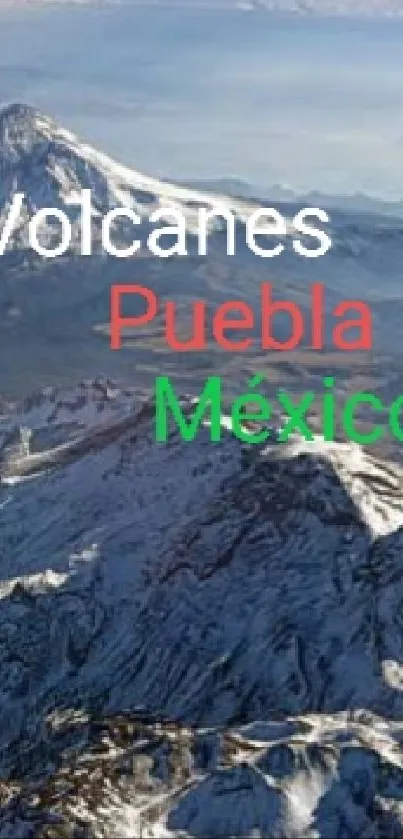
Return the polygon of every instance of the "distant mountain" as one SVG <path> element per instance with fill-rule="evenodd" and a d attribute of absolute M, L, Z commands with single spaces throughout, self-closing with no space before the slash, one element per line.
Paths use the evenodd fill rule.
<path fill-rule="evenodd" d="M 319 191 L 313 191 L 301 194 L 296 193 L 289 189 L 284 188 L 276 185 L 265 190 L 268 195 L 272 196 L 273 200 L 285 202 L 293 202 L 297 201 L 307 206 L 317 206 L 332 209 L 332 208 L 357 214 L 363 213 L 373 215 L 385 215 L 395 218 L 403 218 L 403 200 L 387 201 L 380 198 L 374 198 L 364 193 L 355 193 L 347 195 L 323 193 Z"/>
<path fill-rule="evenodd" d="M 224 193 L 236 197 L 240 196 L 250 198 L 255 197 L 261 193 L 261 189 L 251 184 L 244 180 L 236 178 L 222 177 L 223 178 L 201 179 L 192 179 L 182 181 L 183 185 L 196 189 L 205 189 L 217 193 Z"/>
<path fill-rule="evenodd" d="M 315 206 L 358 214 L 385 215 L 395 218 L 403 218 L 403 200 L 388 201 L 359 192 L 347 195 L 325 193 L 320 191 L 298 192 L 289 187 L 276 184 L 264 187 L 251 184 L 244 180 L 233 178 L 218 178 L 216 179 L 194 179 L 183 182 L 195 188 L 226 193 L 233 196 L 257 200 L 260 202 L 306 206 Z"/>

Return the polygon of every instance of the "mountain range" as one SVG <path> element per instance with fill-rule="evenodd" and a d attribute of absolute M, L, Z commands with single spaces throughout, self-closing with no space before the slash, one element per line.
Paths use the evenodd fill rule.
<path fill-rule="evenodd" d="M 381 198 L 358 192 L 347 194 L 331 194 L 318 191 L 298 192 L 289 187 L 278 184 L 269 185 L 264 188 L 260 186 L 250 184 L 246 181 L 234 178 L 222 178 L 220 179 L 207 179 L 195 180 L 188 184 L 194 188 L 205 189 L 229 195 L 248 197 L 255 200 L 264 201 L 267 206 L 271 202 L 278 204 L 300 204 L 301 206 L 320 207 L 355 213 L 362 213 L 372 215 L 385 215 L 395 218 L 401 218 L 403 214 L 403 200 L 388 201 Z"/>
<path fill-rule="evenodd" d="M 24 209 L 20 225 L 0 262 L 0 350 L 5 361 L 0 369 L 0 392 L 6 397 L 24 396 L 33 376 L 38 385 L 73 384 L 80 375 L 95 377 L 100 371 L 115 378 L 134 370 L 145 388 L 150 385 L 149 367 L 170 369 L 199 383 L 205 371 L 217 367 L 228 370 L 229 356 L 209 354 L 188 357 L 185 364 L 161 347 L 160 323 L 153 332 L 126 342 L 122 353 L 110 353 L 108 339 L 110 285 L 117 282 L 146 284 L 162 299 L 177 299 L 184 330 L 189 327 L 190 302 L 202 298 L 213 307 L 230 298 L 244 299 L 258 311 L 260 284 L 270 278 L 278 292 L 309 308 L 309 283 L 325 282 L 329 311 L 342 297 L 357 296 L 371 302 L 374 316 L 375 342 L 378 353 L 400 356 L 400 348 L 402 219 L 379 214 L 330 210 L 332 249 L 323 259 L 303 260 L 289 247 L 278 260 L 265 260 L 254 255 L 245 244 L 244 218 L 254 209 L 266 205 L 265 199 L 226 193 L 159 180 L 118 163 L 32 107 L 15 103 L 0 111 L 0 225 L 4 222 L 12 197 L 18 191 L 25 193 Z M 143 219 L 138 236 L 144 241 L 150 229 L 149 216 L 152 210 L 168 205 L 179 209 L 187 222 L 189 256 L 161 260 L 145 249 L 130 259 L 115 259 L 102 252 L 100 240 L 100 218 L 114 207 L 132 207 Z M 42 260 L 28 246 L 27 217 L 49 205 L 62 210 L 70 219 L 73 232 L 72 249 L 60 259 Z M 236 214 L 238 251 L 233 259 L 226 256 L 226 236 L 218 229 L 210 235 L 208 257 L 197 257 L 194 234 L 197 207 L 219 205 Z M 80 211 L 76 203 L 78 192 L 90 188 L 96 213 L 93 223 L 94 256 L 81 258 L 79 245 Z M 116 225 L 116 242 L 132 242 L 133 230 L 131 222 Z M 50 221 L 40 230 L 43 242 L 52 241 L 60 234 Z M 291 219 L 302 203 L 276 204 L 286 217 Z M 288 326 L 279 322 L 278 329 L 283 332 Z"/>
<path fill-rule="evenodd" d="M 87 260 L 75 251 L 47 263 L 29 252 L 23 223 L 0 262 L 0 767 L 0 839 L 14 837 L 244 837 L 398 837 L 403 833 L 403 589 L 401 563 L 403 544 L 403 471 L 401 457 L 343 442 L 303 441 L 296 435 L 286 444 L 276 443 L 276 433 L 265 445 L 247 446 L 228 433 L 228 417 L 223 417 L 223 441 L 213 446 L 206 423 L 193 443 L 185 443 L 172 423 L 167 443 L 156 445 L 153 383 L 156 373 L 166 369 L 180 385 L 182 411 L 194 411 L 194 391 L 214 369 L 238 395 L 251 371 L 266 369 L 269 387 L 288 384 L 300 393 L 334 369 L 342 389 L 377 388 L 382 395 L 401 389 L 401 220 L 336 210 L 332 218 L 334 246 L 329 257 L 305 268 L 290 255 L 274 266 L 240 248 L 234 260 L 226 258 L 219 229 L 212 236 L 209 256 L 158 260 L 145 251 L 129 260 L 115 260 L 97 252 Z M 109 285 L 115 281 L 145 282 L 163 296 L 176 296 L 186 326 L 190 301 L 203 296 L 211 306 L 233 294 L 255 302 L 259 285 L 269 272 L 279 289 L 305 305 L 310 281 L 322 278 L 331 302 L 343 294 L 368 296 L 374 312 L 378 345 L 368 359 L 304 353 L 282 360 L 257 356 L 233 359 L 211 351 L 204 356 L 166 354 L 158 330 L 130 339 L 122 353 L 111 353 L 107 339 Z M 123 204 L 144 214 L 168 201 L 184 210 L 191 240 L 195 207 L 218 200 L 210 190 L 165 183 L 121 166 L 31 107 L 13 104 L 0 113 L 0 207 L 3 214 L 16 190 L 25 192 L 28 213 L 44 206 L 58 206 L 79 223 L 71 197 L 90 187 L 98 214 Z M 221 193 L 220 199 L 236 213 L 240 230 L 253 199 Z"/>
<path fill-rule="evenodd" d="M 153 401 L 137 403 L 135 393 L 105 379 L 81 382 L 76 388 L 38 391 L 2 420 L 0 659 L 1 688 L 1 837 L 124 836 L 347 836 L 400 836 L 403 822 L 402 683 L 402 611 L 403 474 L 400 468 L 365 454 L 358 446 L 291 441 L 288 445 L 271 444 L 252 450 L 228 436 L 218 448 L 210 444 L 207 427 L 193 444 L 184 444 L 173 426 L 167 446 L 153 443 Z M 30 452 L 19 448 L 20 428 L 31 428 Z"/>

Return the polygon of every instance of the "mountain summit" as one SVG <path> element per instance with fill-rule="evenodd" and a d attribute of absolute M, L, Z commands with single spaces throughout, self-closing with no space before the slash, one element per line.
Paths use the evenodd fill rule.
<path fill-rule="evenodd" d="M 3 176 L 42 148 L 54 137 L 58 134 L 57 126 L 53 121 L 45 117 L 31 106 L 16 103 L 8 106 L 0 112 L 0 172 Z"/>
<path fill-rule="evenodd" d="M 203 205 L 212 208 L 222 204 L 240 218 L 244 216 L 250 202 L 200 190 L 191 189 L 153 178 L 117 163 L 113 159 L 78 139 L 73 133 L 62 128 L 53 120 L 31 107 L 23 104 L 11 104 L 0 112 L 0 228 L 2 221 L 2 210 L 9 205 L 15 192 L 24 192 L 24 215 L 18 232 L 11 242 L 11 248 L 27 247 L 27 237 L 24 223 L 29 215 L 44 207 L 63 209 L 73 225 L 73 241 L 78 239 L 74 234 L 78 212 L 75 202 L 81 190 L 90 189 L 96 219 L 116 207 L 132 208 L 145 222 L 154 210 L 168 208 L 178 209 L 186 220 L 189 233 L 196 230 L 197 208 Z M 50 228 L 44 235 L 53 235 Z"/>

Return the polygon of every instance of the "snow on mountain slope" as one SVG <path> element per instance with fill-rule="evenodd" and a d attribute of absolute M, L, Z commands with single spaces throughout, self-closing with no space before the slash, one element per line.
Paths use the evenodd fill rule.
<path fill-rule="evenodd" d="M 29 106 L 14 104 L 0 111 L 0 209 L 0 227 L 15 192 L 25 193 L 24 210 L 18 232 L 12 239 L 10 245 L 28 245 L 27 218 L 42 207 L 57 207 L 67 213 L 73 225 L 73 241 L 77 242 L 80 211 L 75 203 L 83 189 L 91 189 L 95 220 L 115 207 L 132 208 L 145 222 L 154 210 L 165 208 L 178 209 L 186 219 L 188 232 L 197 231 L 197 211 L 200 206 L 223 207 L 230 210 L 242 220 L 250 212 L 251 202 L 178 186 L 149 177 L 115 162 L 111 158 L 79 140 L 74 134 L 60 127 L 52 120 Z M 48 221 L 47 227 L 43 226 L 42 237 L 46 242 L 53 234 L 53 229 Z"/>
<path fill-rule="evenodd" d="M 44 839 L 75 836 L 106 837 L 234 837 L 344 837 L 401 837 L 403 778 L 401 760 L 402 723 L 386 721 L 367 712 L 332 715 L 312 715 L 221 729 L 202 729 L 158 719 L 143 713 L 129 713 L 105 717 L 71 712 L 61 715 L 49 715 L 41 746 L 51 765 L 55 741 L 61 758 L 57 770 L 21 789 L 15 780 L 2 785 L 1 838 L 38 836 Z"/>
<path fill-rule="evenodd" d="M 294 442 L 245 448 L 229 434 L 221 444 L 212 445 L 206 427 L 192 444 L 183 444 L 174 428 L 167 445 L 155 445 L 153 402 L 139 403 L 131 392 L 101 380 L 65 392 L 48 390 L 3 419 L 1 461 L 6 480 L 1 484 L 0 715 L 3 814 L 0 820 L 0 836 L 21 835 L 62 836 L 67 824 L 78 829 L 77 835 L 141 835 L 165 835 L 268 836 L 400 836 L 403 823 L 401 725 L 403 709 L 403 572 L 403 474 L 398 467 L 374 459 L 353 445 Z M 31 427 L 31 454 L 15 454 L 19 428 Z M 35 455 L 39 458 L 26 480 L 21 462 Z M 73 446 L 73 457 L 60 457 L 63 442 Z"/>
<path fill-rule="evenodd" d="M 227 286 L 235 293 L 236 274 L 240 277 L 241 290 L 246 289 L 250 298 L 258 291 L 257 278 L 267 279 L 267 260 L 256 257 L 246 245 L 243 224 L 253 211 L 263 206 L 270 207 L 273 202 L 173 184 L 144 175 L 117 163 L 31 107 L 17 104 L 0 110 L 0 232 L 15 193 L 22 192 L 25 197 L 18 228 L 13 234 L 1 263 L 5 276 L 0 303 L 0 313 L 15 320 L 26 309 L 25 288 L 21 298 L 14 274 L 7 276 L 7 268 L 21 270 L 29 253 L 28 265 L 39 259 L 28 243 L 28 219 L 41 208 L 57 207 L 68 216 L 72 229 L 71 254 L 81 254 L 81 212 L 78 202 L 83 189 L 90 189 L 94 211 L 92 227 L 92 248 L 94 255 L 105 252 L 101 240 L 101 219 L 109 210 L 119 207 L 133 209 L 142 220 L 142 224 L 136 226 L 136 235 L 145 246 L 153 225 L 149 220 L 153 210 L 179 210 L 189 234 L 198 233 L 199 209 L 203 206 L 216 212 L 230 212 L 239 221 L 234 258 L 226 257 L 225 238 L 211 236 L 206 261 L 210 281 L 224 292 L 224 277 L 231 276 Z M 330 289 L 351 290 L 351 276 L 354 275 L 355 293 L 365 296 L 379 296 L 379 273 L 383 275 L 382 295 L 397 295 L 400 287 L 400 255 L 402 240 L 402 225 L 399 219 L 380 219 L 376 216 L 332 211 L 329 219 L 332 247 L 322 259 L 304 260 L 292 250 L 291 241 L 273 267 L 280 268 L 284 289 L 291 281 L 295 298 L 297 282 L 306 298 L 307 281 L 325 281 Z M 133 271 L 133 262 L 116 258 L 102 264 L 96 259 L 97 284 L 90 281 L 90 257 L 85 257 L 80 265 L 64 266 L 71 270 L 71 288 L 79 272 L 87 275 L 77 284 L 88 289 L 83 297 L 92 299 L 94 291 L 107 276 L 109 267 L 116 276 L 119 263 L 126 263 L 128 275 Z M 60 223 L 49 218 L 40 227 L 40 240 L 45 246 L 60 246 Z M 117 219 L 111 236 L 116 245 L 133 243 L 133 223 L 127 219 Z M 175 269 L 178 279 L 171 292 L 184 291 L 181 282 L 186 278 L 185 289 L 192 282 L 194 266 L 177 258 Z M 282 212 L 287 219 L 287 234 L 295 233 L 292 218 L 304 204 L 297 201 L 283 207 Z M 53 262 L 60 271 L 60 260 L 38 260 L 41 272 Z M 210 232 L 222 228 L 226 223 L 218 218 L 210 221 Z M 169 272 L 165 260 L 159 260 L 159 272 L 165 280 Z M 188 246 L 189 254 L 196 253 L 196 249 L 190 235 Z M 72 290 L 68 298 L 62 295 L 66 307 L 70 302 Z M 167 224 L 177 221 L 167 213 Z M 162 218 L 157 224 L 158 229 L 165 223 Z M 50 297 L 56 283 L 46 293 Z M 46 308 L 46 300 L 41 299 L 41 306 Z"/>
<path fill-rule="evenodd" d="M 276 206 L 276 201 L 229 195 L 223 192 L 174 184 L 153 178 L 119 164 L 30 106 L 15 104 L 0 110 L 0 232 L 3 228 L 14 194 L 21 191 L 25 196 L 17 230 L 11 235 L 6 254 L 16 255 L 28 248 L 31 258 L 36 257 L 28 241 L 28 219 L 40 209 L 56 207 L 68 216 L 72 229 L 70 251 L 81 254 L 81 211 L 78 203 L 82 190 L 90 190 L 94 210 L 92 228 L 92 245 L 94 254 L 102 251 L 100 220 L 109 210 L 119 207 L 131 209 L 143 220 L 136 228 L 137 236 L 144 244 L 153 225 L 149 221 L 152 212 L 160 209 L 177 210 L 184 217 L 188 234 L 198 234 L 199 208 L 205 207 L 218 213 L 230 212 L 242 225 L 256 208 Z M 385 280 L 394 289 L 400 287 L 400 256 L 402 228 L 400 219 L 380 219 L 376 216 L 332 211 L 330 216 L 332 247 L 323 259 L 309 261 L 309 266 L 288 247 L 282 255 L 280 261 L 284 281 L 297 279 L 307 266 L 313 282 L 317 276 L 332 286 L 351 286 L 351 274 L 353 270 L 357 288 L 371 294 L 379 290 L 379 270 L 383 272 Z M 254 263 L 255 270 L 267 273 L 267 261 L 257 258 L 246 246 L 244 232 L 236 244 L 236 257 L 231 259 L 231 270 L 240 265 L 245 273 L 245 258 Z M 49 218 L 40 227 L 41 244 L 60 245 L 60 223 Z M 294 233 L 292 218 L 302 206 L 321 206 L 317 193 L 306 205 L 302 197 L 286 205 L 282 211 L 287 217 L 287 233 Z M 113 241 L 133 243 L 133 223 L 126 219 L 117 219 L 114 224 Z M 218 218 L 209 222 L 210 231 L 222 229 L 224 222 Z M 227 258 L 221 244 L 218 249 L 221 263 Z M 167 224 L 174 224 L 176 220 L 167 212 Z M 3 258 L 2 267 L 8 268 Z"/>

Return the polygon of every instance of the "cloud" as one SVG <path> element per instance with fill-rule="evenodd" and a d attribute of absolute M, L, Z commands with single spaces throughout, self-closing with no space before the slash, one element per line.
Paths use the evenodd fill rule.
<path fill-rule="evenodd" d="M 189 7 L 200 8 L 206 7 L 219 9 L 236 7 L 240 10 L 251 12 L 263 10 L 268 12 L 323 17 L 331 16 L 346 17 L 403 17 L 403 0 L 0 0 L 0 7 L 46 6 L 53 5 L 59 6 L 66 5 L 97 5 L 101 6 L 128 5 L 183 8 L 189 9 Z"/>
<path fill-rule="evenodd" d="M 255 8 L 264 8 L 270 11 L 279 12 L 320 16 L 352 16 L 356 17 L 369 16 L 403 16 L 403 0 L 255 0 L 254 4 Z"/>

